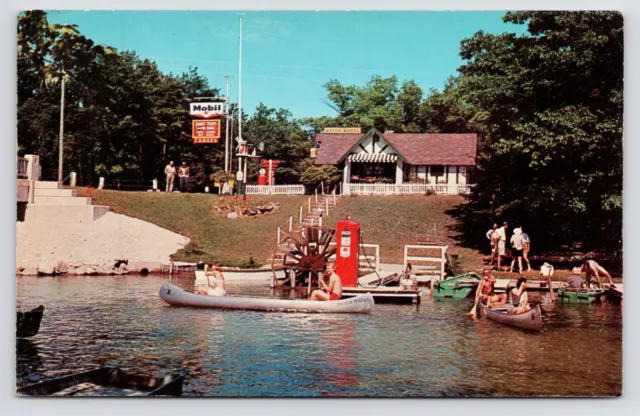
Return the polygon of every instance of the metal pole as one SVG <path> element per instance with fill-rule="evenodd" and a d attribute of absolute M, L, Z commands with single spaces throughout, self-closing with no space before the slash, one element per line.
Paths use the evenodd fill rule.
<path fill-rule="evenodd" d="M 225 75 L 226 83 L 226 100 L 227 98 L 226 107 L 226 116 L 227 114 L 225 130 L 226 128 L 225 141 L 225 172 L 229 172 L 229 142 L 230 144 L 229 135 L 229 79 L 229 75 Z"/>
<path fill-rule="evenodd" d="M 246 200 L 247 173 L 247 169 L 248 159 L 247 157 L 244 162 L 244 166 L 243 183 L 243 199 Z"/>
<path fill-rule="evenodd" d="M 239 61 L 238 74 L 239 72 L 238 81 L 238 97 L 239 119 L 238 121 L 239 125 L 239 137 L 242 141 L 242 14 L 240 14 L 239 52 Z"/>
<path fill-rule="evenodd" d="M 61 78 L 61 90 L 60 113 L 60 117 L 59 140 L 59 153 L 58 176 L 58 182 L 62 183 L 64 178 L 63 173 L 63 156 L 64 148 L 63 150 L 64 142 L 63 138 L 64 134 L 64 113 L 65 91 L 65 73 L 63 68 Z"/>

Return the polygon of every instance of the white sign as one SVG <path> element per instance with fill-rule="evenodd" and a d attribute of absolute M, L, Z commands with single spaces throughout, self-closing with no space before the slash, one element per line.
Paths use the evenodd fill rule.
<path fill-rule="evenodd" d="M 203 118 L 210 118 L 219 116 L 225 114 L 225 104 L 221 102 L 194 102 L 190 104 L 190 114 L 192 117 Z"/>

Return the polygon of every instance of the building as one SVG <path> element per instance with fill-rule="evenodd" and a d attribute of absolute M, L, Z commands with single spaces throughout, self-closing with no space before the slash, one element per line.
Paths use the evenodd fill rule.
<path fill-rule="evenodd" d="M 423 194 L 432 191 L 439 194 L 455 194 L 468 193 L 471 187 L 469 175 L 470 168 L 476 165 L 477 134 L 401 134 L 390 132 L 382 133 L 376 129 L 372 129 L 365 133 L 322 133 L 315 135 L 318 144 L 316 165 L 334 165 L 343 170 L 342 194 Z"/>

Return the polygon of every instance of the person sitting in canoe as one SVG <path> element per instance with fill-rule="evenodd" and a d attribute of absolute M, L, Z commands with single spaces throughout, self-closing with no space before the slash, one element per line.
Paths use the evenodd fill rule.
<path fill-rule="evenodd" d="M 507 300 L 507 294 L 505 293 L 498 295 L 495 294 L 495 289 L 494 287 L 496 280 L 492 273 L 491 269 L 485 269 L 483 272 L 483 276 L 478 288 L 481 292 L 481 302 L 490 306 L 491 304 L 495 304 L 504 305 Z"/>
<path fill-rule="evenodd" d="M 595 277 L 598 287 L 602 287 L 601 286 L 600 274 L 606 277 L 611 287 L 615 288 L 610 275 L 606 269 L 605 269 L 593 260 L 588 260 L 581 266 L 581 271 L 585 273 L 585 278 L 588 286 L 590 286 L 592 277 Z"/>
<path fill-rule="evenodd" d="M 517 280 L 516 286 L 517 287 L 511 290 L 512 302 L 514 306 L 510 313 L 514 314 L 518 314 L 526 312 L 530 310 L 531 308 L 528 301 L 528 294 L 526 291 L 526 286 L 527 278 L 522 277 Z"/>
<path fill-rule="evenodd" d="M 320 300 L 324 301 L 331 300 L 340 300 L 342 292 L 342 284 L 341 279 L 335 272 L 335 266 L 332 262 L 326 265 L 324 276 L 329 276 L 329 285 L 326 284 L 323 279 L 319 279 L 320 289 L 313 291 L 310 297 L 310 300 Z"/>
<path fill-rule="evenodd" d="M 195 293 L 211 296 L 225 296 L 226 294 L 224 275 L 222 273 L 221 267 L 218 265 L 209 264 L 209 266 L 205 265 L 205 275 L 207 278 L 207 285 L 205 286 L 198 287 L 195 289 Z"/>

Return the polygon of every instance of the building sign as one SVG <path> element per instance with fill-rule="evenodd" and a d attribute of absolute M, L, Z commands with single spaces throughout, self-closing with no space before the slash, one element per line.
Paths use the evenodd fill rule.
<path fill-rule="evenodd" d="M 195 144 L 212 143 L 218 143 L 220 136 L 220 127 L 221 123 L 219 119 L 217 120 L 192 120 L 192 136 Z"/>
<path fill-rule="evenodd" d="M 324 128 L 324 133 L 348 133 L 361 134 L 361 128 L 359 127 L 326 127 L 328 128 Z"/>
<path fill-rule="evenodd" d="M 198 118 L 212 118 L 221 116 L 225 113 L 224 108 L 225 103 L 221 102 L 195 102 L 190 104 L 190 116 Z"/>

